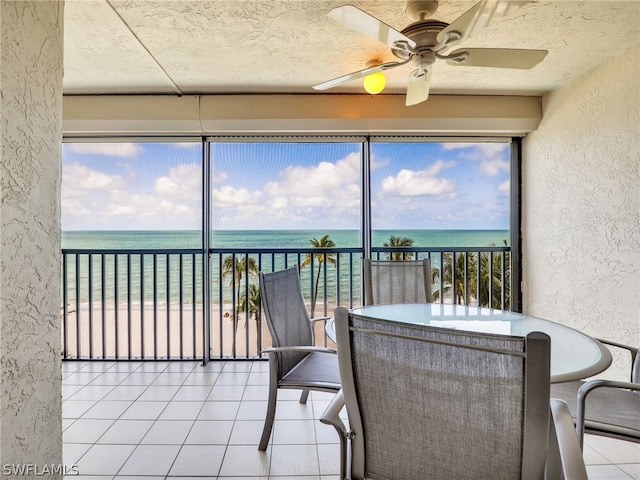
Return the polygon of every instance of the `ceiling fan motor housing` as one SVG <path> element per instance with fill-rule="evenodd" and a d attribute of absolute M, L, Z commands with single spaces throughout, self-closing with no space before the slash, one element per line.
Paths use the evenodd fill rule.
<path fill-rule="evenodd" d="M 391 48 L 393 53 L 396 57 L 406 60 L 415 54 L 421 55 L 424 52 L 434 52 L 433 48 L 438 45 L 437 36 L 448 24 L 441 21 L 430 19 L 432 20 L 421 20 L 413 23 L 404 28 L 401 33 L 415 42 L 416 46 L 410 54 L 407 50 Z"/>

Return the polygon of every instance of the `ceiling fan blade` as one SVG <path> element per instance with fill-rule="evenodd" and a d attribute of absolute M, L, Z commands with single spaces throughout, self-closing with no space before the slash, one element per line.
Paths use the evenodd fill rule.
<path fill-rule="evenodd" d="M 531 69 L 542 61 L 547 56 L 548 50 L 507 49 L 493 48 L 462 48 L 454 51 L 449 54 L 450 57 L 460 57 L 447 59 L 447 63 L 451 65 L 488 67 L 518 69 Z"/>
<path fill-rule="evenodd" d="M 344 75 L 321 83 L 313 86 L 313 90 L 326 90 L 334 87 L 340 84 L 353 80 L 365 77 L 365 76 L 400 66 L 405 65 L 410 59 L 400 62 L 389 62 L 365 68 L 361 70 Z"/>
<path fill-rule="evenodd" d="M 353 29 L 385 44 L 391 47 L 397 46 L 395 42 L 405 42 L 411 47 L 415 47 L 415 42 L 390 26 L 360 9 L 352 5 L 345 5 L 331 10 L 328 14 L 329 17 L 348 26 Z"/>
<path fill-rule="evenodd" d="M 510 14 L 515 10 L 530 2 L 530 0 L 482 0 L 438 33 L 437 38 L 437 42 L 444 42 L 451 33 L 456 32 L 460 35 L 451 39 L 447 43 L 448 46 L 455 45 L 484 28 L 492 22 Z"/>
<path fill-rule="evenodd" d="M 416 70 L 410 74 L 407 88 L 405 106 L 412 106 L 427 100 L 429 95 L 429 90 L 432 68 L 428 67 L 424 71 Z"/>

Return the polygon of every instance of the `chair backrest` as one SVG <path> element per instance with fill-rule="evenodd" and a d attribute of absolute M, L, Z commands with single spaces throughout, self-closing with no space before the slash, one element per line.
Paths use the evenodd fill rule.
<path fill-rule="evenodd" d="M 341 381 L 352 435 L 352 479 L 377 478 L 410 480 L 435 479 L 537 479 L 544 478 L 549 423 L 550 341 L 546 333 L 534 332 L 523 338 L 385 321 L 352 314 L 340 306 L 334 311 Z"/>
<path fill-rule="evenodd" d="M 271 273 L 259 273 L 260 296 L 267 323 L 274 347 L 293 346 L 306 346 L 313 345 L 313 335 L 308 313 L 302 294 L 299 274 L 297 266 Z M 286 352 L 279 354 L 280 378 L 288 373 L 307 353 Z"/>
<path fill-rule="evenodd" d="M 428 259 L 413 261 L 392 261 L 363 259 L 365 295 L 365 305 L 397 303 L 419 303 L 432 302 L 430 264 Z"/>

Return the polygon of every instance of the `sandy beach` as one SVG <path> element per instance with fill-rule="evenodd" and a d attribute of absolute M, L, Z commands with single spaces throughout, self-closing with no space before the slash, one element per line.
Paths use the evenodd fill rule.
<path fill-rule="evenodd" d="M 133 303 L 130 308 L 124 303 L 118 307 L 96 303 L 90 308 L 89 304 L 82 304 L 78 312 L 74 306 L 68 306 L 66 321 L 63 314 L 63 350 L 66 346 L 66 358 L 153 359 L 202 358 L 204 349 L 203 332 L 204 313 L 201 305 L 170 305 L 168 309 L 165 303 L 139 305 Z M 260 323 L 253 318 L 247 320 L 245 314 L 239 317 L 235 334 L 231 305 L 221 305 L 214 304 L 211 309 L 210 354 L 212 358 L 256 358 L 260 349 L 273 345 L 263 314 Z M 324 322 L 318 322 L 315 326 L 316 345 L 325 345 Z M 323 308 L 318 305 L 315 317 L 321 316 L 318 312 Z M 330 316 L 334 306 L 326 307 Z M 329 346 L 335 345 L 327 339 Z"/>

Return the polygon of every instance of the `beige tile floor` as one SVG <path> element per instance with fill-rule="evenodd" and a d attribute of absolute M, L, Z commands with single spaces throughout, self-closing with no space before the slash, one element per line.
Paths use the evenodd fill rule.
<path fill-rule="evenodd" d="M 215 479 L 338 480 L 339 452 L 337 436 L 332 428 L 322 424 L 317 420 L 332 397 L 328 394 L 312 392 L 307 405 L 300 405 L 297 391 L 281 391 L 271 441 L 266 453 L 257 450 L 266 408 L 268 369 L 267 362 L 211 362 L 204 367 L 198 362 L 63 362 L 63 462 L 67 467 L 76 466 L 79 474 L 65 478 L 98 480 Z M 584 453 L 591 479 L 621 480 L 640 479 L 640 445 L 598 437 L 587 436 Z"/>

